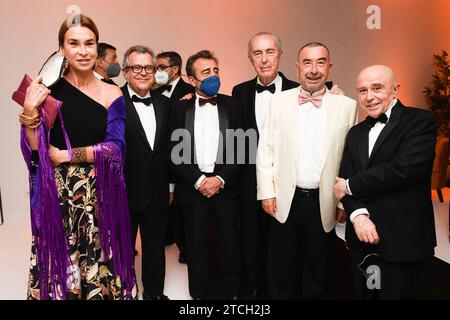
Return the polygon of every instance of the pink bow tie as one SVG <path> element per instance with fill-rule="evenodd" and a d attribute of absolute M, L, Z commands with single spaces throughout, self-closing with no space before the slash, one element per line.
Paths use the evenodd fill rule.
<path fill-rule="evenodd" d="M 299 105 L 306 104 L 304 103 L 311 102 L 315 107 L 319 108 L 321 105 L 323 97 L 323 94 L 312 96 L 301 93 L 300 93 L 298 97 L 298 101 Z"/>

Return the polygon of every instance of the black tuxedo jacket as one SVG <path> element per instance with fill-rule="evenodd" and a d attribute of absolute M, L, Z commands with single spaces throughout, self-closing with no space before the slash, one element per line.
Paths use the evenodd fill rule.
<path fill-rule="evenodd" d="M 171 154 L 171 164 L 172 172 L 175 176 L 176 180 L 175 196 L 179 205 L 186 206 L 190 206 L 194 204 L 196 197 L 203 197 L 200 192 L 193 187 L 202 174 L 195 160 L 194 135 L 195 103 L 195 98 L 188 100 L 178 101 L 172 105 L 172 109 L 170 129 L 172 135 L 170 144 Z M 239 190 L 236 180 L 240 172 L 241 166 L 236 163 L 236 144 L 230 144 L 231 136 L 225 132 L 226 129 L 237 129 L 240 127 L 238 110 L 233 98 L 229 96 L 217 94 L 218 104 L 219 128 L 224 139 L 223 144 L 219 147 L 217 159 L 223 159 L 222 163 L 217 162 L 214 168 L 213 175 L 219 175 L 225 182 L 224 189 L 219 194 L 214 196 L 223 199 L 237 197 Z M 187 149 L 189 162 L 179 164 L 174 162 L 174 155 L 180 156 L 184 156 L 184 150 L 179 149 L 181 141 Z M 231 154 L 226 152 L 227 145 L 234 147 L 234 157 L 233 161 L 227 161 L 227 155 Z M 186 136 L 176 136 L 177 129 L 185 129 L 183 131 Z"/>
<path fill-rule="evenodd" d="M 170 98 L 171 103 L 174 103 L 178 101 L 187 94 L 190 93 L 195 93 L 195 88 L 191 85 L 187 83 L 181 78 L 180 79 L 174 89 Z M 151 92 L 156 92 L 162 94 L 162 87 L 161 87 L 159 88 L 158 88 Z"/>
<path fill-rule="evenodd" d="M 162 208 L 168 206 L 169 182 L 169 164 L 168 153 L 169 131 L 170 109 L 170 102 L 168 98 L 157 93 L 151 93 L 156 121 L 156 131 L 155 135 L 154 148 L 152 149 L 147 139 L 142 125 L 137 112 L 131 99 L 126 85 L 121 88 L 126 101 L 126 144 L 127 148 L 125 166 L 124 170 L 128 196 L 130 211 L 142 211 L 152 201 L 156 205 Z"/>
<path fill-rule="evenodd" d="M 257 138 L 259 141 L 259 133 L 256 120 L 255 109 L 255 96 L 257 81 L 256 77 L 253 79 L 234 86 L 232 91 L 232 95 L 238 102 L 240 111 L 241 123 L 244 130 L 253 129 L 257 131 Z M 254 163 L 244 166 L 241 178 L 241 186 L 240 195 L 241 201 L 247 202 L 256 201 L 256 183 L 257 185 L 256 176 L 255 155 L 251 156 L 248 152 L 249 148 L 247 143 L 246 148 L 247 153 L 246 158 L 246 163 Z M 280 71 L 279 74 L 282 79 L 282 91 L 288 90 L 299 86 L 299 83 L 289 80 Z"/>
<path fill-rule="evenodd" d="M 349 186 L 353 196 L 346 196 L 341 200 L 349 217 L 357 208 L 367 208 L 371 219 L 376 226 L 380 241 L 376 246 L 366 245 L 359 241 L 354 231 L 352 223 L 348 220 L 346 237 L 351 249 L 362 254 L 369 252 L 378 252 L 386 261 L 397 262 L 415 261 L 433 256 L 436 243 L 434 219 L 430 186 L 436 136 L 437 122 L 430 112 L 421 109 L 404 107 L 399 100 L 392 109 L 389 120 L 377 139 L 370 157 L 368 155 L 368 136 L 370 128 L 365 120 L 349 130 L 340 170 L 340 176 L 349 179 Z"/>

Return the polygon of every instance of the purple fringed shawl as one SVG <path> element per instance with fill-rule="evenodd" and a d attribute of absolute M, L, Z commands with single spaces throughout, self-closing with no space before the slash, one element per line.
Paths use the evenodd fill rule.
<path fill-rule="evenodd" d="M 100 236 L 100 243 L 107 258 L 112 253 L 115 273 L 120 276 L 122 289 L 127 299 L 131 299 L 131 293 L 135 284 L 134 257 L 130 232 L 131 228 L 130 221 L 123 169 L 125 156 L 125 121 L 126 117 L 124 97 L 120 97 L 113 102 L 108 111 L 108 118 L 107 129 L 105 137 L 105 142 L 94 146 L 94 153 L 95 159 L 94 164 L 96 176 L 97 188 L 99 230 Z"/>
<path fill-rule="evenodd" d="M 125 156 L 125 99 L 121 97 L 113 102 L 108 111 L 108 121 L 105 142 L 94 146 L 94 165 L 96 173 L 99 230 L 102 248 L 107 259 L 112 254 L 115 273 L 120 276 L 123 295 L 127 299 L 131 299 L 131 291 L 135 284 L 134 261 L 130 231 L 130 220 L 123 171 L 123 163 Z M 31 219 L 32 232 L 37 249 L 37 259 L 40 281 L 40 298 L 45 301 L 49 296 L 48 287 L 43 279 L 49 279 L 49 285 L 53 299 L 65 299 L 67 295 L 67 271 L 71 263 L 60 210 L 54 172 L 48 153 L 50 129 L 43 120 L 37 130 L 39 163 L 36 167 L 32 165 L 32 152 L 26 136 L 25 128 L 21 127 L 21 149 L 29 171 Z M 63 133 L 66 135 L 63 121 L 60 115 Z M 70 143 L 66 137 L 66 143 L 70 152 Z"/>
<path fill-rule="evenodd" d="M 67 268 L 71 265 L 61 214 L 53 167 L 48 152 L 50 136 L 50 130 L 41 113 L 41 124 L 37 130 L 39 162 L 37 167 L 33 166 L 31 161 L 32 153 L 26 135 L 25 128 L 21 126 L 21 147 L 23 155 L 29 171 L 30 201 L 32 234 L 37 250 L 37 264 L 39 272 L 39 277 L 41 285 L 40 298 L 46 300 L 49 296 L 48 290 L 50 285 L 51 294 L 54 299 L 64 299 L 66 295 Z M 49 285 L 47 285 L 47 281 L 43 281 L 43 279 L 48 279 Z"/>

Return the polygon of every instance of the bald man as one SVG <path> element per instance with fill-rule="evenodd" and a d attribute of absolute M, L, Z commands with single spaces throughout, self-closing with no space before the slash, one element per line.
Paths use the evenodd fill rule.
<path fill-rule="evenodd" d="M 414 299 L 418 273 L 421 262 L 433 256 L 436 243 L 434 219 L 430 185 L 437 127 L 436 120 L 429 111 L 405 106 L 397 99 L 399 87 L 394 71 L 387 66 L 375 65 L 364 69 L 357 77 L 357 89 L 359 104 L 368 114 L 366 120 L 351 128 L 348 134 L 340 169 L 340 178 L 337 178 L 334 189 L 337 200 L 341 200 L 348 215 L 346 237 L 350 250 L 356 294 L 358 299 Z"/>

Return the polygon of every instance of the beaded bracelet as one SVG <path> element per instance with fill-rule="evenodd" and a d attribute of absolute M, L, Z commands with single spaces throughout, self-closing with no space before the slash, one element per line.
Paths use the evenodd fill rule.
<path fill-rule="evenodd" d="M 81 147 L 77 148 L 73 148 L 72 151 L 73 156 L 72 157 L 71 163 L 83 163 L 87 162 L 87 151 L 85 147 Z"/>

